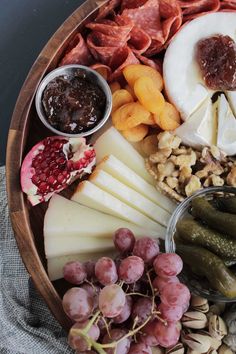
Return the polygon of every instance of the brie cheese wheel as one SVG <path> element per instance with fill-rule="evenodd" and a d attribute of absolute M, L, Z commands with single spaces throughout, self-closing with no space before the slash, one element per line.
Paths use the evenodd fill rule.
<path fill-rule="evenodd" d="M 176 107 L 180 113 L 183 120 L 188 119 L 203 103 L 208 97 L 212 97 L 213 91 L 208 88 L 203 80 L 202 75 L 195 59 L 195 50 L 197 42 L 202 39 L 216 34 L 227 35 L 236 41 L 236 13 L 226 12 L 218 12 L 209 14 L 196 18 L 188 23 L 175 35 L 166 51 L 163 66 L 163 74 L 165 85 L 165 89 L 169 99 Z"/>
<path fill-rule="evenodd" d="M 224 94 L 221 94 L 218 100 L 218 127 L 217 146 L 222 150 L 228 155 L 232 155 L 236 154 L 236 120 L 228 102 L 226 99 Z"/>
<path fill-rule="evenodd" d="M 198 110 L 190 116 L 190 118 L 177 128 L 175 132 L 182 140 L 183 144 L 189 145 L 196 148 L 200 148 L 202 146 L 208 146 L 215 145 L 216 141 L 217 121 L 216 114 L 214 113 L 215 109 L 210 98 L 207 98 Z"/>

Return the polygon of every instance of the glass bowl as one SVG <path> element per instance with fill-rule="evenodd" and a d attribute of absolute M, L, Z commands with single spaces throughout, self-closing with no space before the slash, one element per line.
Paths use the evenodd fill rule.
<path fill-rule="evenodd" d="M 178 221 L 184 218 L 192 218 L 191 211 L 191 204 L 192 200 L 199 196 L 207 198 L 208 200 L 213 199 L 217 196 L 236 196 L 236 188 L 227 186 L 223 186 L 221 187 L 211 187 L 200 190 L 195 193 L 191 196 L 187 198 L 181 203 L 177 207 L 171 217 L 168 224 L 165 242 L 165 251 L 168 253 L 174 253 L 176 249 L 175 244 L 174 238 L 176 231 L 176 225 Z M 210 284 L 206 278 L 201 278 L 192 272 L 190 268 L 187 265 L 183 267 L 183 270 L 180 275 L 181 281 L 187 285 L 190 290 L 193 294 L 201 296 L 208 299 L 208 300 L 220 302 L 235 302 L 236 298 L 231 299 L 226 297 L 219 292 L 211 288 Z"/>
<path fill-rule="evenodd" d="M 35 100 L 36 110 L 40 119 L 45 126 L 54 133 L 58 135 L 77 138 L 78 137 L 85 137 L 94 133 L 100 129 L 108 120 L 112 109 L 112 94 L 109 86 L 105 79 L 96 71 L 88 67 L 82 65 L 73 64 L 69 65 L 65 65 L 57 68 L 46 75 L 41 82 L 38 87 L 36 94 Z M 93 83 L 97 84 L 104 93 L 106 98 L 106 103 L 104 112 L 103 117 L 94 127 L 86 131 L 76 134 L 70 133 L 66 133 L 55 128 L 50 125 L 46 118 L 46 117 L 42 102 L 42 96 L 45 89 L 49 82 L 59 76 L 73 76 L 78 70 L 84 72 L 87 76 L 87 80 Z"/>

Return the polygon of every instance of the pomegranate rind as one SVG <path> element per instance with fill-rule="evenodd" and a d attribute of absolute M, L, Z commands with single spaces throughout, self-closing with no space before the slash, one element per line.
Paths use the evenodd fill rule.
<path fill-rule="evenodd" d="M 47 138 L 36 144 L 28 153 L 25 157 L 22 164 L 21 169 L 20 179 L 22 191 L 27 194 L 27 198 L 33 206 L 45 201 L 48 201 L 54 193 L 58 193 L 64 189 L 70 184 L 76 180 L 86 174 L 90 174 L 96 162 L 95 151 L 92 146 L 86 144 L 86 138 L 67 138 L 59 136 L 54 136 L 49 138 L 52 140 L 68 140 L 68 142 L 64 144 L 62 150 L 65 156 L 66 160 L 71 161 L 75 167 L 77 163 L 78 166 L 79 167 L 69 172 L 70 175 L 65 185 L 58 189 L 53 191 L 51 191 L 44 195 L 40 194 L 37 186 L 32 182 L 32 178 L 35 173 L 35 169 L 32 166 L 32 162 L 35 157 L 41 152 L 43 152 L 45 147 L 44 143 Z M 81 159 L 83 161 L 87 161 L 87 165 L 83 168 L 83 163 L 80 163 Z M 73 156 L 68 160 L 68 155 L 69 151 L 73 153 Z M 89 160 L 86 155 L 89 155 L 88 151 L 91 151 Z"/>

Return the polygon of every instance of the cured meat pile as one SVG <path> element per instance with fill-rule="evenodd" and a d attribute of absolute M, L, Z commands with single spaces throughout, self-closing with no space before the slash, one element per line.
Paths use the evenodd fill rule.
<path fill-rule="evenodd" d="M 89 34 L 82 36 L 79 32 L 69 45 L 65 54 L 59 65 L 74 64 L 88 65 L 97 70 L 109 81 L 120 80 L 122 69 L 129 64 L 142 63 L 154 67 L 161 72 L 161 60 L 163 52 L 173 36 L 185 22 L 207 13 L 219 11 L 236 11 L 236 0 L 110 0 L 108 4 L 100 8 L 96 19 L 86 25 Z"/>

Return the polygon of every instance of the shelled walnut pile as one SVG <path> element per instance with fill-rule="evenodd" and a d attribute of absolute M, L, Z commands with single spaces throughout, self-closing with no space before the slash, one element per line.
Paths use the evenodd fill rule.
<path fill-rule="evenodd" d="M 189 196 L 199 189 L 211 186 L 221 186 L 225 184 L 236 187 L 236 161 L 234 158 L 227 156 L 215 146 L 205 147 L 200 151 L 190 147 L 181 144 L 181 138 L 166 131 L 160 133 L 156 136 L 149 136 L 143 142 L 143 151 L 149 155 L 146 160 L 146 167 L 148 171 L 157 181 L 157 188 L 176 201 L 181 202 L 187 196 Z"/>

